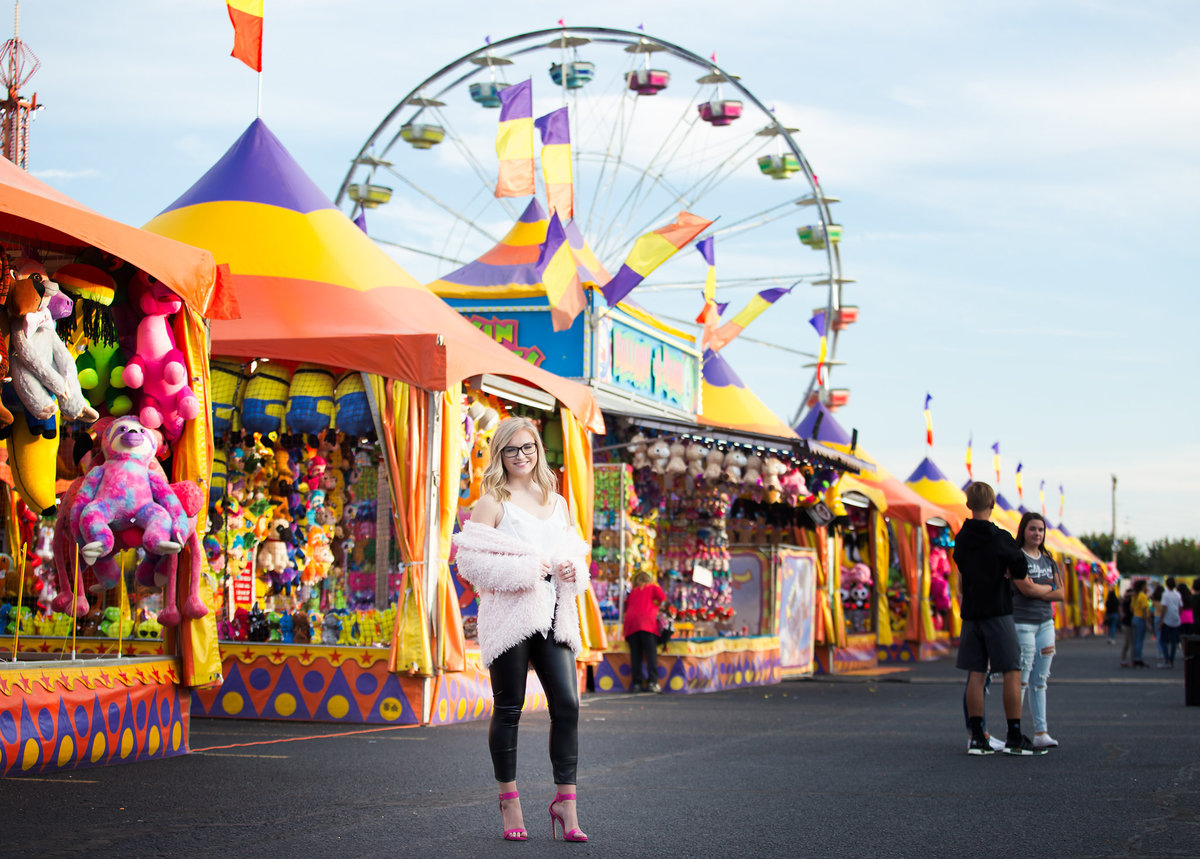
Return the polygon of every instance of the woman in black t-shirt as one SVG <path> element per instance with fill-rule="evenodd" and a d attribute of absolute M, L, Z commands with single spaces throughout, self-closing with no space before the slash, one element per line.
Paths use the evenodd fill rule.
<path fill-rule="evenodd" d="M 1055 633 L 1051 601 L 1063 599 L 1064 591 L 1057 564 L 1044 548 L 1046 522 L 1040 514 L 1028 512 L 1021 517 L 1016 539 L 1025 558 L 1030 580 L 1038 584 L 1049 585 L 1054 589 L 1042 597 L 1029 598 L 1013 588 L 1013 617 L 1021 653 L 1021 689 L 1028 698 L 1035 728 L 1033 743 L 1035 748 L 1053 748 L 1059 744 L 1048 732 L 1046 713 L 1046 687 L 1055 650 Z"/>

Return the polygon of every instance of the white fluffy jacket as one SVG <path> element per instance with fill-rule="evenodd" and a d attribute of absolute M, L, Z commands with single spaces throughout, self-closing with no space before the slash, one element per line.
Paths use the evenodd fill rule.
<path fill-rule="evenodd" d="M 586 560 L 591 548 L 575 532 L 571 533 L 554 556 L 547 556 L 535 546 L 490 526 L 468 521 L 452 539 L 457 549 L 456 560 L 459 575 L 474 586 L 480 595 L 477 623 L 477 632 L 482 662 L 486 667 L 498 656 L 537 631 L 536 606 L 533 589 L 542 578 L 540 561 L 545 560 L 553 564 L 570 562 L 576 570 L 576 582 L 568 584 L 555 576 L 556 608 L 552 633 L 555 640 L 570 647 L 577 657 L 582 648 L 578 609 L 575 597 L 587 589 L 590 577 Z"/>

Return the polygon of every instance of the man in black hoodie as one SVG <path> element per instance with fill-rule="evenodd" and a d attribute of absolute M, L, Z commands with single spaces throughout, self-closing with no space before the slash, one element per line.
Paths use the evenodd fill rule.
<path fill-rule="evenodd" d="M 1020 721 L 1022 698 L 1020 682 L 1020 652 L 1013 620 L 1012 586 L 1028 597 L 1039 597 L 1052 589 L 1029 581 L 1024 555 L 1013 538 L 989 520 L 995 503 L 995 493 L 989 485 L 975 481 L 967 489 L 967 503 L 972 515 L 956 537 L 953 555 L 960 574 L 962 599 L 961 606 L 962 627 L 956 666 L 969 672 L 966 699 L 971 736 L 968 754 L 983 755 L 994 753 L 983 730 L 984 704 L 984 682 L 989 669 L 1003 672 L 1003 697 L 1008 726 L 1004 753 L 1016 755 L 1044 754 L 1046 749 L 1035 749 L 1029 739 L 1021 733 Z"/>

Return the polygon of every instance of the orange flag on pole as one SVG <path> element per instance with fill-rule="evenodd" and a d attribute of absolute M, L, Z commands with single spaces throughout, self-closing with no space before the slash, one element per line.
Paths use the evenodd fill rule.
<path fill-rule="evenodd" d="M 242 61 L 257 72 L 262 72 L 262 45 L 264 0 L 227 0 L 228 13 L 234 29 L 235 39 L 231 56 Z"/>

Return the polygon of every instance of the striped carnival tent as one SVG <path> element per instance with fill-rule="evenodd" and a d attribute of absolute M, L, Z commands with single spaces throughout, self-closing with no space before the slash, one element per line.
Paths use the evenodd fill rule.
<path fill-rule="evenodd" d="M 493 248 L 475 260 L 429 284 L 429 289 L 443 298 L 533 298 L 546 295 L 542 267 L 538 266 L 540 247 L 546 238 L 549 217 L 537 198 L 533 197 L 513 227 Z M 579 281 L 584 288 L 597 288 L 610 281 L 610 276 L 587 243 L 574 220 L 568 220 L 562 225 L 576 262 Z"/>
<path fill-rule="evenodd" d="M 213 167 L 144 228 L 211 251 L 218 262 L 228 264 L 236 287 L 241 319 L 215 321 L 212 327 L 213 355 L 309 362 L 373 373 L 434 392 L 474 375 L 493 373 L 523 380 L 555 396 L 587 426 L 603 426 L 590 389 L 532 366 L 481 333 L 389 257 L 321 192 L 261 119 L 256 119 Z"/>
<path fill-rule="evenodd" d="M 728 428 L 791 439 L 797 438 L 797 434 L 784 422 L 772 413 L 767 407 L 743 382 L 726 360 L 717 352 L 706 350 L 703 358 L 702 373 L 702 409 L 696 420 L 702 425 Z"/>
<path fill-rule="evenodd" d="M 904 483 L 917 494 L 939 506 L 954 518 L 947 518 L 948 522 L 956 532 L 961 527 L 963 522 L 968 515 L 965 493 L 953 484 L 930 458 L 925 457 Z"/>

